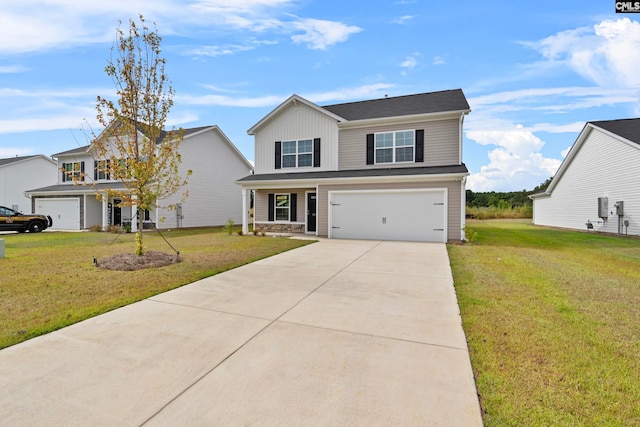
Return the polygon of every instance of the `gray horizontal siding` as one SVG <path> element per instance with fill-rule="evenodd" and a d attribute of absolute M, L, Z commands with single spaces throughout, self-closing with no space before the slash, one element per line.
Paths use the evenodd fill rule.
<path fill-rule="evenodd" d="M 315 191 L 315 188 L 304 189 L 297 188 L 293 189 L 261 190 L 257 190 L 255 194 L 254 205 L 254 217 L 256 223 L 264 223 L 268 222 L 268 194 L 297 194 L 297 210 L 296 208 L 297 219 L 294 223 L 305 223 L 306 219 L 306 213 L 305 209 L 306 203 L 306 191 Z"/>
<path fill-rule="evenodd" d="M 424 166 L 455 165 L 460 163 L 460 137 L 459 132 L 460 126 L 458 118 L 425 122 L 418 122 L 352 129 L 341 129 L 339 135 L 339 170 L 367 169 L 372 168 L 390 168 Z M 386 132 L 404 130 L 415 130 L 424 129 L 425 136 L 424 143 L 425 150 L 424 157 L 424 163 L 407 163 L 371 165 L 366 165 L 366 135 L 370 133 Z"/>

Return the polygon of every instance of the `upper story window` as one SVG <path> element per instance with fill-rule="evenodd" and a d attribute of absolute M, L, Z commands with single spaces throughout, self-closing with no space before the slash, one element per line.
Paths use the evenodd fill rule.
<path fill-rule="evenodd" d="M 275 169 L 288 168 L 320 167 L 320 137 L 313 139 L 307 139 L 283 141 L 275 141 Z"/>
<path fill-rule="evenodd" d="M 381 133 L 375 134 L 375 163 L 391 163 L 414 162 L 415 140 L 415 131 L 409 130 L 407 131 L 401 131 Z"/>
<path fill-rule="evenodd" d="M 70 162 L 62 164 L 62 182 L 71 181 L 79 181 L 77 180 L 84 181 L 84 162 Z"/>
<path fill-rule="evenodd" d="M 110 180 L 110 174 L 109 170 L 110 162 L 109 160 L 100 160 L 94 162 L 94 180 Z"/>
<path fill-rule="evenodd" d="M 282 168 L 311 167 L 313 164 L 313 142 L 310 138 L 305 140 L 291 141 L 282 141 Z"/>

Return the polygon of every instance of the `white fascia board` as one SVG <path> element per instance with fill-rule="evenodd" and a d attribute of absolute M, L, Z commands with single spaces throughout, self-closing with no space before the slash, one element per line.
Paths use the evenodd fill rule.
<path fill-rule="evenodd" d="M 449 174 L 415 175 L 380 176 L 366 177 L 353 177 L 310 179 L 303 179 L 277 180 L 246 182 L 236 182 L 236 184 L 248 189 L 266 189 L 289 188 L 314 188 L 320 185 L 362 184 L 381 183 L 427 182 L 442 181 L 461 181 L 470 173 L 453 173 Z"/>
<path fill-rule="evenodd" d="M 546 194 L 550 195 L 555 187 L 579 150 L 581 146 L 587 138 L 591 131 L 594 127 L 590 123 L 586 123 L 585 126 L 574 143 L 570 149 L 569 153 L 568 153 L 558 169 L 547 189 L 544 193 L 540 194 Z M 531 196 L 537 196 L 536 194 Z"/>
<path fill-rule="evenodd" d="M 387 125 L 425 121 L 432 121 L 436 120 L 458 118 L 467 114 L 471 111 L 469 110 L 460 110 L 458 111 L 452 111 L 431 113 L 411 115 L 367 119 L 346 121 L 337 123 L 338 129 L 344 129 L 368 127 L 379 125 Z"/>

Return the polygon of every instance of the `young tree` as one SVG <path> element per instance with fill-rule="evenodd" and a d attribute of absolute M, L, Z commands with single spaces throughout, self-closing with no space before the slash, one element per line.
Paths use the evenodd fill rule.
<path fill-rule="evenodd" d="M 109 174 L 111 179 L 119 181 L 123 188 L 110 188 L 103 197 L 116 197 L 121 200 L 121 206 L 130 206 L 138 211 L 137 219 L 136 254 L 140 255 L 144 253 L 142 233 L 145 210 L 152 210 L 157 207 L 160 200 L 176 193 L 186 184 L 190 171 L 183 177 L 178 173 L 181 160 L 178 148 L 183 138 L 183 132 L 174 130 L 167 132 L 163 130 L 169 112 L 173 104 L 174 91 L 165 73 L 165 59 L 160 56 L 161 38 L 155 28 L 151 31 L 146 24 L 142 14 L 137 25 L 132 19 L 126 32 L 118 26 L 116 41 L 111 50 L 111 56 L 105 71 L 112 79 L 116 88 L 117 102 L 97 96 L 97 119 L 105 129 L 92 143 L 94 157 L 105 160 L 98 162 L 99 172 Z M 185 191 L 183 199 L 188 197 Z"/>

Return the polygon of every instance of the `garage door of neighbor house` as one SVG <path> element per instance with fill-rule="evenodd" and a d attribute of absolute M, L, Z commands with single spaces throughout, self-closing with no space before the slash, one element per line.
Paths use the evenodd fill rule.
<path fill-rule="evenodd" d="M 446 242 L 446 232 L 447 204 L 446 189 L 426 190 L 386 190 L 364 191 L 337 191 L 329 192 L 329 238 L 335 238 L 414 241 Z"/>
<path fill-rule="evenodd" d="M 67 230 L 80 230 L 80 200 L 77 198 L 45 198 L 43 199 L 37 199 L 35 203 L 35 212 L 51 216 L 53 220 L 53 224 L 52 229 Z"/>

